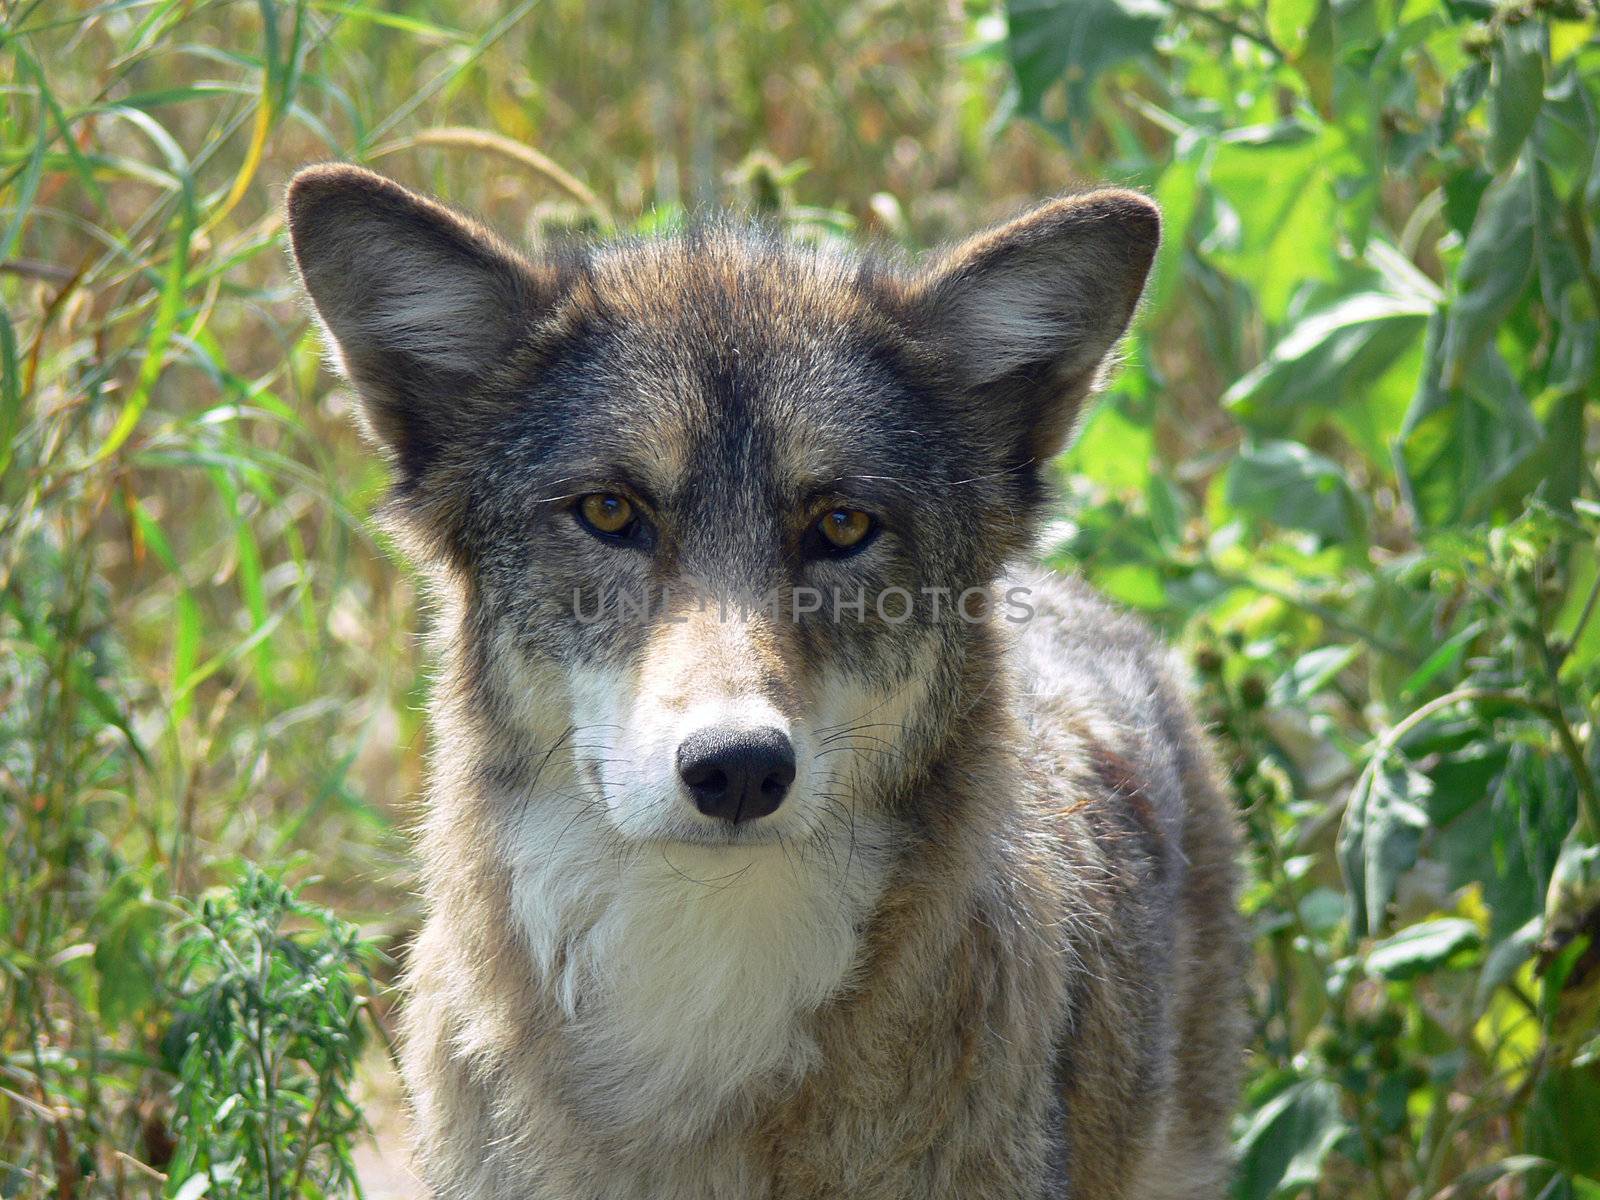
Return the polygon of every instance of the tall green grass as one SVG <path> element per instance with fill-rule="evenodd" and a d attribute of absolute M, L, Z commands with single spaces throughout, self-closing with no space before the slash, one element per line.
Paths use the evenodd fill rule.
<path fill-rule="evenodd" d="M 383 472 L 357 442 L 295 295 L 281 237 L 281 187 L 299 165 L 335 157 L 367 162 L 527 235 L 672 220 L 683 208 L 726 202 L 783 207 L 803 235 L 929 239 L 1066 176 L 1040 135 L 988 129 L 1004 63 L 966 56 L 967 22 L 940 5 L 598 5 L 570 0 L 407 4 L 31 0 L 0 5 L 0 835 L 0 1195 L 119 1196 L 177 1192 L 197 1163 L 220 1164 L 192 1144 L 204 1098 L 171 1037 L 187 1004 L 177 965 L 192 898 L 241 878 L 247 861 L 299 880 L 384 945 L 402 940 L 414 917 L 398 829 L 419 781 L 420 690 L 411 589 L 365 521 Z"/>

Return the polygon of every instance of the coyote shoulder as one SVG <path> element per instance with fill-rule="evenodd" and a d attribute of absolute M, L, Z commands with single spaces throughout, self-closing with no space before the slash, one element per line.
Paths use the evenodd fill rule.
<path fill-rule="evenodd" d="M 468 220 L 360 168 L 327 165 L 301 172 L 287 201 L 295 257 L 337 365 L 359 392 L 364 425 L 394 467 L 385 514 L 435 598 L 431 776 L 419 845 L 428 915 L 408 959 L 403 1065 L 416 1123 L 416 1169 L 436 1197 L 464 1200 L 1143 1200 L 1222 1197 L 1244 1031 L 1244 939 L 1235 908 L 1235 831 L 1208 747 L 1159 644 L 1076 582 L 1022 574 L 1050 500 L 1049 472 L 1134 311 L 1160 236 L 1157 209 L 1139 194 L 1109 189 L 1058 199 L 921 265 L 794 246 L 770 231 L 716 221 L 671 236 L 524 255 Z"/>

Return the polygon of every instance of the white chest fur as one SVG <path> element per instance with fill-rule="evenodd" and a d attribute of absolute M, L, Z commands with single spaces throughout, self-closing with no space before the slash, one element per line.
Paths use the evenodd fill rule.
<path fill-rule="evenodd" d="M 808 1016 L 848 984 L 860 954 L 860 928 L 881 890 L 886 857 L 861 827 L 851 831 L 855 845 L 768 845 L 720 848 L 621 842 L 599 812 L 575 813 L 571 802 L 541 797 L 528 805 L 510 854 L 514 913 L 527 939 L 539 984 L 551 989 L 568 1021 L 582 1119 L 612 1130 L 671 1144 L 702 1136 L 740 1095 L 797 1081 L 815 1060 L 816 1046 L 808 1031 Z"/>

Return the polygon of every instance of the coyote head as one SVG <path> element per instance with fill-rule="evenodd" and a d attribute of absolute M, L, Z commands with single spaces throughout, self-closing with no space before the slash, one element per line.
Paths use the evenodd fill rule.
<path fill-rule="evenodd" d="M 1030 547 L 1048 460 L 1060 449 L 1135 307 L 1159 237 L 1152 203 L 1127 191 L 1098 191 L 1053 201 L 920 267 L 793 247 L 770 232 L 716 223 L 670 237 L 526 256 L 471 222 L 363 169 L 331 165 L 302 172 L 288 196 L 294 254 L 338 365 L 359 392 L 367 430 L 394 462 L 388 518 L 439 584 L 456 680 L 444 703 L 487 751 L 479 770 L 530 775 L 554 755 L 572 763 L 567 802 L 601 818 L 620 841 L 724 848 L 821 837 L 864 814 L 891 815 L 963 709 L 999 617 L 990 589 L 1006 564 Z"/>

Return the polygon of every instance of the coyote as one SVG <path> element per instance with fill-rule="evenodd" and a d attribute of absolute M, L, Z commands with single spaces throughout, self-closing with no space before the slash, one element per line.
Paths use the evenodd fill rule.
<path fill-rule="evenodd" d="M 437 665 L 426 814 L 417 833 L 427 914 L 406 966 L 403 1070 L 414 1113 L 417 1171 L 440 1200 L 1096 1200 L 1222 1197 L 1244 1041 L 1245 942 L 1237 913 L 1234 818 L 1203 735 L 1158 643 L 1075 581 L 1030 572 L 1050 471 L 1134 312 L 1160 238 L 1157 207 L 1135 192 L 1103 189 L 1057 199 L 922 264 L 792 245 L 775 231 L 722 219 L 666 236 L 523 254 L 463 217 L 361 168 L 326 164 L 302 171 L 287 194 L 292 251 L 337 366 L 358 391 L 365 428 L 394 469 L 383 516 L 430 589 Z"/>

